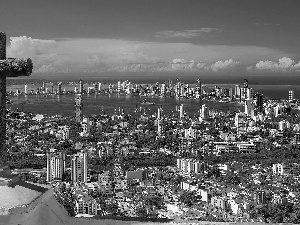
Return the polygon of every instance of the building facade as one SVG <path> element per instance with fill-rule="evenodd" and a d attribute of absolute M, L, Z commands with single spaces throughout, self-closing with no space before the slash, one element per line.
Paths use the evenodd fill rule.
<path fill-rule="evenodd" d="M 71 176 L 72 182 L 78 182 L 78 183 L 82 182 L 86 183 L 87 181 L 87 165 L 88 163 L 87 158 L 87 154 L 85 153 L 78 153 L 74 155 L 71 162 Z"/>

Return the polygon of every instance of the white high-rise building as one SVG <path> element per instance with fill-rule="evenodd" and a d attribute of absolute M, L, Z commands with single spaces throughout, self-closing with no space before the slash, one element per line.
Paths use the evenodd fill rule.
<path fill-rule="evenodd" d="M 120 93 L 121 89 L 121 81 L 118 81 L 117 84 L 117 92 Z"/>
<path fill-rule="evenodd" d="M 295 91 L 291 90 L 289 92 L 288 98 L 289 97 L 288 99 L 290 102 L 294 100 L 294 92 Z"/>
<path fill-rule="evenodd" d="M 82 94 L 84 89 L 83 87 L 83 83 L 81 79 L 79 82 L 79 93 Z"/>
<path fill-rule="evenodd" d="M 71 176 L 72 182 L 82 182 L 86 183 L 87 181 L 87 157 L 86 153 L 78 153 L 74 155 L 71 162 Z"/>
<path fill-rule="evenodd" d="M 254 117 L 254 104 L 252 99 L 247 99 L 247 101 L 246 99 L 244 103 L 245 109 L 245 114 L 250 117 L 252 117 L 250 118 Z"/>
<path fill-rule="evenodd" d="M 166 92 L 166 85 L 163 83 L 161 86 L 161 91 L 160 89 L 161 95 L 164 95 Z"/>
<path fill-rule="evenodd" d="M 253 99 L 253 98 L 254 93 L 253 95 L 253 89 L 251 88 L 247 88 L 247 99 Z"/>
<path fill-rule="evenodd" d="M 158 108 L 158 110 L 157 119 L 160 120 L 162 116 L 162 108 Z"/>
<path fill-rule="evenodd" d="M 65 170 L 65 155 L 62 153 L 54 154 L 56 153 L 48 153 L 47 156 L 47 181 L 49 182 L 55 179 L 62 179 L 63 174 Z"/>
<path fill-rule="evenodd" d="M 101 90 L 101 84 L 102 86 L 101 82 L 98 82 L 98 92 L 102 91 Z"/>
<path fill-rule="evenodd" d="M 28 94 L 28 86 L 29 85 L 25 84 L 24 89 L 24 93 L 27 94 Z"/>
<path fill-rule="evenodd" d="M 180 113 L 180 119 L 184 117 L 184 111 L 183 104 L 180 105 L 180 111 L 179 109 Z"/>
<path fill-rule="evenodd" d="M 202 119 L 206 119 L 209 118 L 209 112 L 208 108 L 204 103 L 201 107 L 200 112 L 200 116 Z"/>

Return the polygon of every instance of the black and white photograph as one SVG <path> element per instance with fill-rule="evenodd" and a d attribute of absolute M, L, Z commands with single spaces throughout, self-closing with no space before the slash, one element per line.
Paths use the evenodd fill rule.
<path fill-rule="evenodd" d="M 207 225 L 300 224 L 300 0 L 50 0 L 0 0 L 0 225 Z"/>

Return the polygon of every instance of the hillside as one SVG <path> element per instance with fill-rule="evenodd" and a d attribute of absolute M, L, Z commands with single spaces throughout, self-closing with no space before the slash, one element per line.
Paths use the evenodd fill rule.
<path fill-rule="evenodd" d="M 53 195 L 53 191 L 54 190 L 50 189 L 30 204 L 29 208 L 18 208 L 11 210 L 10 215 L 8 216 L 0 216 L 0 225 L 18 225 L 16 224 L 25 225 L 63 225 L 67 224 L 74 225 L 122 225 L 133 224 L 137 225 L 141 224 L 154 225 L 158 225 L 162 223 L 157 223 L 149 222 L 145 223 L 128 221 L 102 220 L 98 220 L 86 218 L 73 218 L 68 216 L 66 210 L 58 203 Z M 222 224 L 224 225 L 232 223 L 202 222 L 182 222 L 181 225 L 202 224 Z M 240 223 L 243 224 L 258 224 L 256 223 Z M 171 222 L 169 224 L 175 224 L 177 223 Z M 238 224 L 237 222 L 233 224 Z"/>

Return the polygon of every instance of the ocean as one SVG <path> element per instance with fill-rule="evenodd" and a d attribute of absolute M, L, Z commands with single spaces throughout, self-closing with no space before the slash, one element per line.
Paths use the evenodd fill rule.
<path fill-rule="evenodd" d="M 138 117 L 142 114 L 152 115 L 157 112 L 157 108 L 163 108 L 163 113 L 169 115 L 178 114 L 179 105 L 183 104 L 186 115 L 190 116 L 199 115 L 199 110 L 202 104 L 206 104 L 210 109 L 229 111 L 234 111 L 243 110 L 243 106 L 235 103 L 223 103 L 205 102 L 200 100 L 180 98 L 162 97 L 147 97 L 154 105 L 142 105 L 140 103 L 147 98 L 142 96 L 135 96 L 112 94 L 85 94 L 83 97 L 83 114 L 87 116 L 101 114 L 103 113 L 109 115 L 123 113 Z M 11 96 L 9 97 L 13 102 L 11 109 L 14 110 L 18 109 L 34 113 L 52 115 L 74 116 L 74 107 L 75 95 L 49 95 L 45 96 L 41 95 L 20 95 L 18 96 Z"/>

